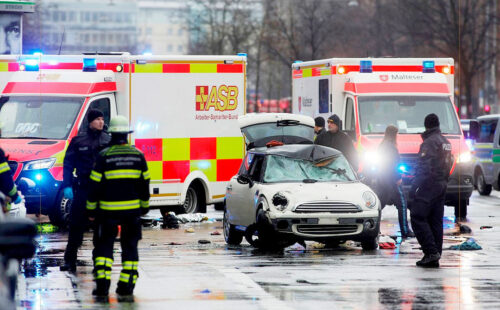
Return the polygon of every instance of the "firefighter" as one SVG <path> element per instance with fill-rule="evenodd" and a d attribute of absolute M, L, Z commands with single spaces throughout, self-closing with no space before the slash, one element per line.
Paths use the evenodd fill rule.
<path fill-rule="evenodd" d="M 425 256 L 421 260 L 416 262 L 416 266 L 427 267 L 439 267 L 439 260 L 442 254 L 443 234 L 443 221 L 445 197 L 449 175 L 453 161 L 451 153 L 451 144 L 441 133 L 439 126 L 439 117 L 435 114 L 430 114 L 425 117 L 424 125 L 426 130 L 422 135 L 423 141 L 420 147 L 417 167 L 410 191 L 410 197 L 413 201 L 412 205 L 410 209 L 412 226 L 415 234 Z"/>
<path fill-rule="evenodd" d="M 324 132 L 326 132 L 325 128 L 325 121 L 323 117 L 319 116 L 314 119 L 315 123 L 314 131 L 315 133 L 315 138 Z"/>
<path fill-rule="evenodd" d="M 352 139 L 346 134 L 340 130 L 341 125 L 341 121 L 337 114 L 333 114 L 327 119 L 328 125 L 328 131 L 324 132 L 317 136 L 314 143 L 320 145 L 330 147 L 338 150 L 343 153 L 343 154 L 356 172 L 358 169 L 358 160 L 357 153 L 354 147 Z"/>
<path fill-rule="evenodd" d="M 398 128 L 391 125 L 386 128 L 384 137 L 378 149 L 379 153 L 382 158 L 379 171 L 377 178 L 377 194 L 381 202 L 382 208 L 386 205 L 394 204 L 398 211 L 398 217 L 401 234 L 402 239 L 414 237 L 414 233 L 410 229 L 408 225 L 407 214 L 407 202 L 402 189 L 402 178 L 399 170 L 400 156 L 397 147 L 397 138 Z"/>
<path fill-rule="evenodd" d="M 104 127 L 104 120 L 103 113 L 98 110 L 90 110 L 87 115 L 88 127 L 86 133 L 76 136 L 70 143 L 65 155 L 63 167 L 63 193 L 65 198 L 72 200 L 72 203 L 69 216 L 69 230 L 68 241 L 65 252 L 63 265 L 61 265 L 60 270 L 74 272 L 76 271 L 77 252 L 83 240 L 83 235 L 88 226 L 85 214 L 85 206 L 87 198 L 90 173 L 94 165 L 97 154 L 108 145 L 110 138 L 109 134 L 103 131 Z M 76 178 L 72 173 L 76 169 Z"/>
<path fill-rule="evenodd" d="M 149 209 L 149 183 L 150 177 L 144 155 L 135 148 L 129 145 L 127 139 L 130 132 L 127 119 L 122 116 L 117 116 L 111 120 L 109 131 L 112 136 L 110 146 L 99 153 L 95 167 L 90 176 L 91 181 L 87 204 L 87 208 L 89 219 L 96 222 L 95 247 L 93 252 L 94 262 L 94 276 L 96 283 L 96 288 L 93 292 L 94 295 L 104 297 L 108 295 L 110 284 L 111 269 L 113 262 L 113 245 L 118 232 L 118 225 L 122 226 L 120 238 L 122 253 L 122 268 L 116 292 L 120 295 L 132 295 L 138 275 L 138 242 L 141 238 L 141 227 L 140 216 L 146 214 Z"/>
<path fill-rule="evenodd" d="M 6 196 L 8 196 L 13 203 L 17 204 L 22 202 L 22 198 L 18 193 L 17 188 L 13 181 L 12 172 L 8 164 L 8 160 L 4 152 L 0 147 L 0 191 Z M 8 211 L 10 204 L 6 204 L 7 208 L 8 209 L 4 211 Z"/>

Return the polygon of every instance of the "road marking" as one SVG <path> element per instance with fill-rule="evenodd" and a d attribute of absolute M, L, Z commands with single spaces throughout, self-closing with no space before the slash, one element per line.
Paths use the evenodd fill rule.
<path fill-rule="evenodd" d="M 292 309 L 283 302 L 267 292 L 247 275 L 234 268 L 229 269 L 220 269 L 218 270 L 228 278 L 235 282 L 235 288 L 239 291 L 250 297 L 257 297 L 259 305 L 263 307 L 263 309 L 274 309 L 278 310 L 287 309 Z"/>

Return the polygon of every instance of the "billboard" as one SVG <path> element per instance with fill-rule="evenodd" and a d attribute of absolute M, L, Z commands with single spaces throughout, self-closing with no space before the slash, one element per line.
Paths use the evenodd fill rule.
<path fill-rule="evenodd" d="M 6 55 L 7 54 L 21 54 L 22 50 L 22 14 L 18 13 L 10 13 L 0 12 L 0 54 Z"/>

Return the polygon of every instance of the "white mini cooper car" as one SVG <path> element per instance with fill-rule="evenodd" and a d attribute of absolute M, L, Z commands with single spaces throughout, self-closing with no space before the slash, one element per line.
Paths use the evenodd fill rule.
<path fill-rule="evenodd" d="M 237 175 L 233 177 L 227 185 L 226 204 L 223 222 L 225 239 L 228 244 L 238 245 L 244 236 L 249 243 L 256 247 L 275 248 L 284 247 L 301 240 L 315 240 L 329 244 L 333 244 L 348 240 L 360 241 L 363 249 L 369 250 L 377 248 L 380 220 L 380 202 L 372 190 L 358 180 L 357 176 L 343 155 L 335 149 L 312 144 L 314 121 L 310 117 L 287 114 L 250 114 L 239 118 L 240 125 L 246 141 L 248 150 Z"/>

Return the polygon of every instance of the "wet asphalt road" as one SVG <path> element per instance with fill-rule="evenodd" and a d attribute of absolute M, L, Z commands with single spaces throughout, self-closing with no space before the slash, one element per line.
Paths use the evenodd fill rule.
<path fill-rule="evenodd" d="M 288 248 L 279 253 L 263 253 L 245 243 L 237 247 L 226 246 L 222 234 L 222 212 L 210 210 L 207 216 L 220 220 L 214 222 L 183 224 L 179 230 L 161 230 L 159 226 L 145 228 L 140 246 L 139 277 L 133 302 L 118 300 L 114 292 L 121 267 L 119 243 L 115 243 L 115 262 L 113 266 L 110 298 L 107 302 L 97 301 L 92 298 L 91 233 L 86 234 L 83 246 L 79 253 L 79 266 L 76 275 L 59 271 L 66 240 L 65 233 L 44 234 L 38 239 L 41 247 L 37 256 L 26 264 L 19 278 L 17 298 L 18 309 L 272 309 L 500 309 L 500 192 L 495 192 L 489 197 L 472 196 L 468 224 L 472 230 L 472 236 L 484 249 L 479 251 L 444 251 L 440 269 L 420 269 L 414 263 L 422 256 L 415 239 L 393 250 L 362 251 L 360 247 L 348 244 L 335 249 L 314 249 L 314 242 L 308 242 L 306 250 Z M 388 206 L 383 212 L 382 233 L 394 235 L 398 229 L 396 208 Z M 445 208 L 445 234 L 457 232 L 452 222 L 453 208 Z M 445 241 L 445 248 L 458 243 L 455 236 L 447 235 Z M 194 233 L 184 232 L 189 227 L 194 228 Z M 209 244 L 200 244 L 198 240 L 209 240 Z M 492 229 L 480 229 L 480 226 L 492 226 Z M 216 230 L 222 235 L 210 235 Z"/>

